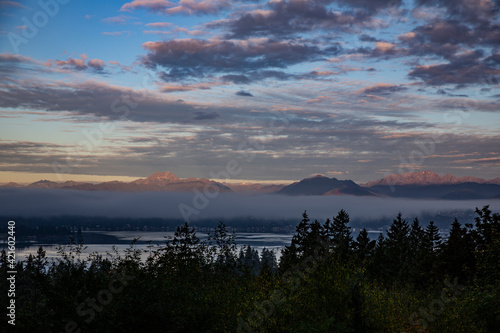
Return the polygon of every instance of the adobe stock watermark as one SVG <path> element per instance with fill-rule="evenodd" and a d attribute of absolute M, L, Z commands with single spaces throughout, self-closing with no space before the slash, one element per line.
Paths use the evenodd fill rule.
<path fill-rule="evenodd" d="M 81 316 L 86 324 L 90 323 L 96 318 L 96 312 L 99 313 L 103 311 L 104 307 L 112 302 L 113 296 L 122 292 L 123 290 L 135 276 L 126 274 L 126 272 L 122 270 L 123 271 L 114 271 L 107 287 L 102 289 L 97 292 L 96 296 L 92 298 L 88 297 L 85 301 L 79 304 L 76 308 L 76 312 L 80 318 Z M 64 333 L 81 333 L 81 329 L 75 321 L 68 321 L 65 326 Z"/>
<path fill-rule="evenodd" d="M 56 162 L 52 162 L 52 169 L 56 174 L 59 181 L 64 181 L 63 175 L 73 173 L 74 169 L 78 167 L 82 162 L 85 155 L 93 152 L 104 143 L 106 137 L 112 133 L 117 127 L 110 121 L 101 121 L 90 130 L 83 130 L 82 133 L 85 139 L 78 142 L 73 155 L 66 156 L 64 163 Z M 149 94 L 148 86 L 152 76 L 153 75 L 149 74 L 143 77 L 142 84 L 138 87 L 131 89 L 124 93 L 118 98 L 114 99 L 110 106 L 113 117 L 120 121 L 126 121 L 131 111 L 137 108 L 141 102 L 145 100 Z"/>
<path fill-rule="evenodd" d="M 257 156 L 257 151 L 265 149 L 265 145 L 260 140 L 249 138 L 245 138 L 237 147 L 236 152 L 237 156 L 227 162 L 224 169 L 216 172 L 210 171 L 208 176 L 212 179 L 217 179 L 222 182 L 226 182 L 237 177 L 243 173 L 243 163 L 251 163 Z M 185 221 L 189 221 L 191 216 L 200 214 L 202 210 L 206 209 L 209 205 L 211 200 L 217 197 L 220 193 L 220 187 L 214 184 L 209 183 L 204 186 L 203 191 L 196 188 L 192 190 L 194 194 L 191 204 L 181 203 L 178 206 L 179 211 Z M 275 112 L 275 117 L 271 120 L 266 128 L 258 131 L 255 136 L 260 137 L 271 136 L 276 135 L 289 126 L 289 121 L 287 115 L 281 110 Z"/>
<path fill-rule="evenodd" d="M 19 34 L 12 32 L 8 33 L 7 37 L 15 53 L 19 53 L 19 46 L 23 44 L 27 44 L 30 40 L 36 37 L 40 30 L 48 24 L 51 18 L 55 17 L 59 13 L 61 6 L 67 4 L 72 0 L 40 0 L 36 2 L 40 8 L 30 17 L 23 16 L 21 19 L 23 28 Z"/>

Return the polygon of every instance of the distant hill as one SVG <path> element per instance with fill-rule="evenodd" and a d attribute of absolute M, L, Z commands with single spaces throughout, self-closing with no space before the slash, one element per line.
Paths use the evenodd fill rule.
<path fill-rule="evenodd" d="M 429 170 L 423 171 L 400 174 L 391 174 L 381 179 L 363 184 L 364 187 L 371 187 L 381 185 L 436 185 L 468 183 L 489 184 L 493 184 L 500 185 L 500 178 L 497 178 L 489 180 L 468 176 L 462 177 L 458 177 L 448 174 L 441 176 L 434 172 Z"/>
<path fill-rule="evenodd" d="M 10 182 L 8 183 L 0 186 L 1 187 L 8 187 L 13 188 L 24 187 L 24 186 L 14 182 Z"/>
<path fill-rule="evenodd" d="M 56 182 L 45 180 L 35 182 L 26 186 L 27 188 L 62 189 L 68 189 L 94 191 L 108 191 L 131 192 L 156 191 L 187 192 L 196 189 L 203 191 L 206 186 L 214 186 L 218 188 L 219 192 L 231 192 L 231 189 L 223 184 L 204 178 L 191 178 L 181 179 L 170 172 L 158 172 L 144 179 L 138 179 L 131 182 L 111 181 L 96 184 L 70 181 L 62 182 Z M 9 183 L 3 187 L 23 187 L 15 183 Z"/>
<path fill-rule="evenodd" d="M 424 199 L 437 199 L 460 200 L 483 199 L 492 199 L 500 193 L 500 185 L 492 184 L 464 183 L 459 184 L 427 185 L 378 185 L 368 188 L 375 193 L 382 196 Z"/>
<path fill-rule="evenodd" d="M 265 185 L 257 183 L 244 183 L 242 184 L 224 184 L 227 186 L 233 191 L 237 193 L 254 194 L 266 194 L 273 193 L 277 192 L 282 189 L 285 185 L 281 184 L 273 184 Z"/>
<path fill-rule="evenodd" d="M 374 194 L 350 180 L 338 180 L 335 178 L 330 178 L 320 175 L 318 175 L 313 177 L 304 179 L 284 187 L 276 193 L 278 194 L 298 196 L 299 195 L 344 195 L 367 196 L 371 196 Z"/>

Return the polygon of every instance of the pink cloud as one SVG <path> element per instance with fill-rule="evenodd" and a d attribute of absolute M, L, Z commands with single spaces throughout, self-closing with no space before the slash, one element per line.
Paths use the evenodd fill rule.
<path fill-rule="evenodd" d="M 142 32 L 145 34 L 150 34 L 165 35 L 173 33 L 171 32 L 173 31 L 169 31 L 153 30 L 146 30 Z"/>
<path fill-rule="evenodd" d="M 36 62 L 30 58 L 21 56 L 21 55 L 9 53 L 0 53 L 0 62 Z"/>
<path fill-rule="evenodd" d="M 120 11 L 130 11 L 141 8 L 144 8 L 154 12 L 162 12 L 166 9 L 176 6 L 176 4 L 166 0 L 135 0 L 125 4 L 121 7 Z"/>
<path fill-rule="evenodd" d="M 221 9 L 229 7 L 229 2 L 225 0 L 205 0 L 201 1 L 189 0 L 180 0 L 178 6 L 166 10 L 167 14 L 175 14 L 182 13 L 191 15 L 206 14 L 212 14 L 216 13 Z"/>
<path fill-rule="evenodd" d="M 209 90 L 213 87 L 224 85 L 228 84 L 224 82 L 207 82 L 205 83 L 201 83 L 189 85 L 177 85 L 165 84 L 160 87 L 160 90 L 167 93 L 172 92 L 179 92 L 197 90 Z"/>
<path fill-rule="evenodd" d="M 173 26 L 173 23 L 165 22 L 158 22 L 154 23 L 149 23 L 145 25 L 148 26 L 157 28 L 161 28 Z"/>
<path fill-rule="evenodd" d="M 86 54 L 81 54 L 80 59 L 76 59 L 71 57 L 64 61 L 60 60 L 55 60 L 54 62 L 57 66 L 64 67 L 72 67 L 79 70 L 82 70 L 86 68 L 86 64 L 85 63 L 88 58 Z M 50 59 L 49 62 L 51 62 Z"/>
<path fill-rule="evenodd" d="M 108 63 L 111 65 L 117 66 L 118 67 L 125 71 L 131 71 L 132 67 L 133 66 L 129 66 L 121 65 L 119 62 L 115 61 L 109 61 Z"/>
<path fill-rule="evenodd" d="M 380 52 L 385 53 L 387 53 L 393 51 L 395 47 L 395 44 L 386 42 L 377 42 L 376 45 L 375 49 Z"/>
<path fill-rule="evenodd" d="M 87 62 L 87 65 L 95 69 L 95 70 L 99 70 L 99 71 L 103 70 L 105 66 L 105 62 L 103 60 L 99 59 L 92 59 Z"/>
<path fill-rule="evenodd" d="M 74 58 L 70 57 L 66 60 L 49 60 L 43 65 L 50 67 L 55 64 L 57 66 L 62 68 L 66 70 L 76 70 L 81 71 L 90 69 L 94 71 L 102 71 L 106 65 L 104 61 L 100 59 L 91 59 L 87 61 L 88 57 L 86 54 L 82 54 L 79 58 Z"/>
<path fill-rule="evenodd" d="M 102 22 L 113 24 L 125 24 L 129 21 L 132 20 L 136 20 L 137 18 L 131 16 L 127 16 L 121 15 L 119 16 L 109 17 L 101 20 L 104 21 Z"/>
<path fill-rule="evenodd" d="M 203 0 L 199 1 L 193 0 L 180 0 L 178 4 L 163 0 L 135 0 L 125 4 L 121 7 L 120 11 L 130 11 L 141 8 L 151 11 L 166 14 L 186 14 L 190 15 L 211 14 L 216 13 L 225 8 L 227 8 L 231 5 L 230 1 L 224 0 Z"/>
<path fill-rule="evenodd" d="M 188 32 L 187 31 L 188 35 L 194 36 L 198 36 L 206 34 L 206 32 L 201 30 L 193 30 Z"/>

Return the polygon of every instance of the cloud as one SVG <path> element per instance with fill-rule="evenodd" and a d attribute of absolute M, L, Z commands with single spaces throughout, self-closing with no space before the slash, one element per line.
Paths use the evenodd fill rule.
<path fill-rule="evenodd" d="M 22 56 L 17 54 L 7 53 L 0 53 L 0 63 L 32 63 L 34 62 L 31 58 Z"/>
<path fill-rule="evenodd" d="M 14 107 L 63 112 L 69 111 L 77 115 L 90 115 L 111 120 L 129 120 L 139 122 L 178 123 L 189 123 L 194 120 L 205 120 L 219 118 L 221 111 L 225 113 L 234 109 L 217 106 L 212 107 L 182 102 L 172 99 L 165 99 L 162 94 L 111 85 L 89 80 L 82 83 L 74 83 L 56 82 L 52 83 L 32 81 L 23 83 L 19 82 L 14 86 L 6 86 L 2 93 L 3 97 L 0 101 L 0 107 Z"/>
<path fill-rule="evenodd" d="M 349 7 L 357 9 L 364 10 L 371 12 L 375 12 L 383 9 L 394 8 L 401 6 L 403 0 L 337 0 L 331 2 L 336 2 Z"/>
<path fill-rule="evenodd" d="M 494 58 L 482 59 L 483 52 L 478 50 L 467 52 L 451 57 L 449 62 L 435 65 L 421 65 L 417 66 L 408 74 L 410 78 L 414 78 L 420 79 L 429 85 L 441 85 L 450 84 L 465 85 L 481 83 L 484 84 L 495 84 L 495 80 L 489 80 L 489 78 L 500 75 L 500 63 L 496 62 L 490 63 L 489 60 Z"/>
<path fill-rule="evenodd" d="M 202 76 L 206 73 L 221 72 L 245 72 L 249 70 L 272 68 L 285 68 L 291 65 L 303 62 L 320 60 L 327 55 L 336 55 L 339 51 L 339 45 L 332 45 L 327 48 L 323 48 L 303 42 L 279 41 L 264 38 L 258 39 L 232 41 L 224 40 L 176 39 L 159 42 L 147 42 L 142 45 L 149 53 L 141 59 L 143 64 L 151 68 L 162 67 L 169 68 L 169 73 L 164 74 L 164 79 L 179 77 L 196 76 Z"/>
<path fill-rule="evenodd" d="M 362 94 L 375 95 L 387 95 L 408 90 L 408 88 L 403 85 L 395 85 L 383 83 L 379 83 L 369 87 L 365 88 L 361 91 Z"/>
<path fill-rule="evenodd" d="M 207 82 L 203 83 L 193 84 L 189 85 L 185 84 L 181 85 L 177 85 L 167 84 L 161 85 L 160 90 L 163 92 L 180 92 L 196 90 L 209 90 L 213 87 L 222 85 L 226 85 L 225 84 L 224 82 Z"/>
<path fill-rule="evenodd" d="M 177 6 L 170 8 L 165 10 L 164 13 L 169 14 L 185 14 L 192 15 L 211 14 L 215 14 L 222 10 L 230 7 L 231 1 L 227 0 L 203 0 L 199 1 L 191 0 L 180 0 Z"/>
<path fill-rule="evenodd" d="M 153 12 L 161 12 L 167 9 L 176 5 L 175 3 L 165 0 L 135 0 L 125 4 L 121 7 L 120 11 L 132 11 L 141 8 L 143 8 Z"/>
<path fill-rule="evenodd" d="M 259 9 L 238 14 L 237 18 L 224 19 L 207 24 L 207 28 L 223 29 L 228 30 L 228 38 L 246 38 L 252 36 L 279 36 L 294 35 L 300 33 L 325 29 L 343 29 L 348 30 L 355 26 L 369 26 L 375 23 L 369 12 L 362 10 L 340 12 L 327 8 L 325 5 L 332 1 L 318 1 L 296 0 L 294 1 L 271 1 L 267 3 L 268 10 L 263 10 Z"/>
<path fill-rule="evenodd" d="M 252 93 L 251 95 L 251 93 L 246 91 L 241 90 L 235 93 L 237 96 L 250 97 L 254 97 Z"/>
<path fill-rule="evenodd" d="M 475 208 L 490 204 L 493 211 L 499 211 L 500 203 L 483 200 L 455 201 L 438 200 L 420 200 L 354 197 L 350 196 L 333 196 L 293 197 L 274 195 L 247 196 L 235 194 L 222 193 L 210 200 L 209 205 L 191 218 L 193 223 L 198 219 L 225 219 L 246 217 L 263 218 L 289 218 L 299 220 L 306 209 L 310 217 L 321 221 L 336 215 L 342 208 L 348 212 L 353 223 L 367 227 L 380 227 L 369 220 L 385 219 L 387 226 L 400 211 L 405 218 L 427 214 L 443 213 L 471 211 Z M 170 192 L 134 193 L 77 191 L 58 189 L 51 190 L 35 189 L 0 189 L 0 199 L 6 204 L 1 206 L 0 211 L 1 216 L 81 216 L 154 218 L 183 218 L 178 208 L 181 203 L 192 206 L 194 193 L 174 193 Z M 449 224 L 441 226 L 449 229 Z"/>
<path fill-rule="evenodd" d="M 46 64 L 49 67 L 53 65 L 63 68 L 67 70 L 75 70 L 80 71 L 89 70 L 95 72 L 103 72 L 105 67 L 105 62 L 100 59 L 92 59 L 87 61 L 88 57 L 86 54 L 82 54 L 79 59 L 70 57 L 66 60 L 48 60 Z"/>
<path fill-rule="evenodd" d="M 97 59 L 92 59 L 87 62 L 87 65 L 96 71 L 103 71 L 105 66 L 105 62 L 103 60 Z"/>
<path fill-rule="evenodd" d="M 128 35 L 126 36 L 130 36 L 131 31 L 116 31 L 112 32 L 102 32 L 103 35 L 112 36 L 120 36 L 126 34 Z"/>
<path fill-rule="evenodd" d="M 499 2 L 496 0 L 417 0 L 416 3 L 421 6 L 430 7 L 439 7 L 445 9 L 448 17 L 456 18 L 465 21 L 475 23 L 482 22 L 493 19 L 498 16 Z"/>
<path fill-rule="evenodd" d="M 180 14 L 194 15 L 213 14 L 217 13 L 222 10 L 229 8 L 231 6 L 231 2 L 227 0 L 181 0 L 177 3 L 164 0 L 135 0 L 125 4 L 121 7 L 121 11 L 132 11 L 140 8 L 148 10 L 152 12 L 159 13 L 167 15 Z"/>
<path fill-rule="evenodd" d="M 204 111 L 195 111 L 195 116 L 192 118 L 195 120 L 210 120 L 215 119 L 221 117 L 219 116 L 221 115 L 214 111 L 210 112 Z"/>
<path fill-rule="evenodd" d="M 230 74 L 224 75 L 220 77 L 224 82 L 231 82 L 235 84 L 248 84 L 268 79 L 273 79 L 282 81 L 286 80 L 295 79 L 300 79 L 301 77 L 297 75 L 290 74 L 283 71 L 269 70 L 259 70 L 257 71 L 246 71 L 245 74 Z"/>
<path fill-rule="evenodd" d="M 421 44 L 425 42 L 432 44 L 436 49 L 439 45 L 450 44 L 454 45 L 458 44 L 462 44 L 470 46 L 479 45 L 497 46 L 500 42 L 500 24 L 493 24 L 485 23 L 484 25 L 476 26 L 469 25 L 457 20 L 441 20 L 417 27 L 412 31 L 416 34 L 412 38 L 406 40 L 411 44 L 417 42 Z"/>
<path fill-rule="evenodd" d="M 155 23 L 149 23 L 145 24 L 145 26 L 149 26 L 157 28 L 161 28 L 170 27 L 174 25 L 173 23 L 165 22 L 157 22 Z"/>
<path fill-rule="evenodd" d="M 137 20 L 137 18 L 129 16 L 121 15 L 119 16 L 110 17 L 102 19 L 102 23 L 103 22 L 111 24 L 125 24 L 132 20 Z"/>
<path fill-rule="evenodd" d="M 169 31 L 155 30 L 144 30 L 143 33 L 145 34 L 149 34 L 164 35 L 168 35 L 173 33 L 173 31 Z"/>
<path fill-rule="evenodd" d="M 86 63 L 88 57 L 86 54 L 82 54 L 81 56 L 80 54 L 80 59 L 76 59 L 71 57 L 64 61 L 60 60 L 56 60 L 52 61 L 58 66 L 62 67 L 75 69 L 79 70 L 83 70 L 87 68 Z M 53 63 L 50 60 L 49 59 L 49 64 Z"/>
<path fill-rule="evenodd" d="M 111 65 L 119 67 L 122 70 L 126 72 L 130 72 L 132 70 L 132 66 L 126 66 L 121 64 L 117 61 L 112 60 L 108 62 Z"/>

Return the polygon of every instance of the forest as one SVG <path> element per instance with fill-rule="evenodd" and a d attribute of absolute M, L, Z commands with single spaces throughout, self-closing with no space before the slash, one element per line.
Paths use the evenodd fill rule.
<path fill-rule="evenodd" d="M 290 244 L 279 254 L 269 250 L 258 251 L 250 247 L 237 247 L 235 237 L 221 221 L 206 241 L 200 241 L 195 230 L 187 222 L 178 226 L 174 236 L 161 245 L 151 249 L 146 256 L 131 243 L 125 253 L 92 254 L 84 259 L 81 255 L 84 244 L 75 242 L 60 248 L 57 260 L 49 260 L 42 246 L 36 254 L 16 263 L 16 329 L 21 332 L 337 332 L 496 332 L 500 324 L 500 215 L 485 207 L 475 209 L 474 221 L 453 221 L 448 235 L 443 235 L 432 221 L 424 225 L 417 219 L 408 222 L 400 212 L 383 235 L 371 240 L 365 228 L 354 238 L 351 231 L 349 214 L 343 210 L 331 219 L 324 221 L 311 220 L 304 211 Z M 3 250 L 0 256 L 0 297 L 3 309 L 7 306 L 9 258 Z M 8 317 L 3 317 L 0 331 L 6 331 Z"/>

